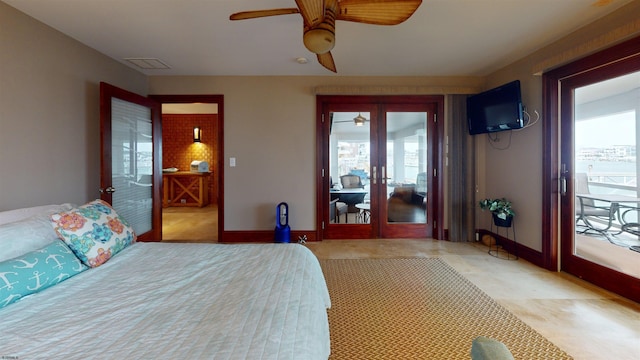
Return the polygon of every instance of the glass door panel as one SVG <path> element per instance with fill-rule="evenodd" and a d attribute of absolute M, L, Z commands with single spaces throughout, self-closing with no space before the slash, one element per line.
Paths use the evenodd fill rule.
<path fill-rule="evenodd" d="M 117 98 L 112 98 L 112 117 L 111 121 L 112 137 L 112 185 L 115 189 L 112 195 L 112 205 L 118 210 L 119 214 L 129 222 L 137 234 L 149 232 L 153 228 L 152 215 L 153 195 L 152 191 L 153 155 L 151 110 L 147 107 L 128 102 Z"/>
<path fill-rule="evenodd" d="M 127 91 L 105 83 L 100 83 L 100 92 L 101 161 L 100 182 L 101 199 L 110 203 L 131 225 L 136 233 L 139 241 L 160 241 L 162 237 L 161 208 L 162 203 L 161 192 L 161 162 L 156 160 L 160 152 L 160 143 L 161 135 L 160 104 L 154 100 Z"/>
<path fill-rule="evenodd" d="M 348 225 L 353 224 L 370 224 L 372 220 L 370 208 L 371 196 L 371 112 L 332 112 L 330 116 L 331 120 L 331 132 L 329 138 L 329 192 L 330 196 L 329 219 L 330 224 Z"/>
<path fill-rule="evenodd" d="M 627 256 L 627 248 L 640 250 L 640 228 L 638 217 L 640 206 L 640 188 L 637 181 L 638 170 L 640 163 L 636 153 L 637 144 L 640 137 L 640 104 L 637 99 L 640 92 L 640 71 L 606 80 L 575 88 L 573 94 L 574 134 L 574 202 L 575 236 L 573 244 L 573 255 L 597 264 L 637 277 L 639 273 L 635 264 L 625 264 L 625 256 L 618 256 L 618 251 Z"/>
<path fill-rule="evenodd" d="M 387 223 L 403 223 L 426 224 L 427 168 L 427 147 L 426 128 L 427 112 L 386 112 L 386 165 L 382 167 L 383 187 L 386 187 L 384 204 L 387 204 Z"/>

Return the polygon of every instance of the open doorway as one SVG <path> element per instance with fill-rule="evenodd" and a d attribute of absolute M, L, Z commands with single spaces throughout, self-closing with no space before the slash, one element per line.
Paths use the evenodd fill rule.
<path fill-rule="evenodd" d="M 170 242 L 218 242 L 221 230 L 222 217 L 218 209 L 222 208 L 221 183 L 223 169 L 219 160 L 222 156 L 222 96 L 184 95 L 152 96 L 162 103 L 162 163 L 163 175 L 162 240 Z"/>

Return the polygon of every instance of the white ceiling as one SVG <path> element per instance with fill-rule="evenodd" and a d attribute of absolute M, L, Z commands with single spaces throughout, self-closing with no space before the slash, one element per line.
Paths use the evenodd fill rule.
<path fill-rule="evenodd" d="M 336 75 L 317 64 L 315 56 L 302 45 L 302 17 L 298 14 L 230 22 L 229 15 L 238 11 L 296 7 L 293 0 L 1 0 L 6 3 L 120 62 L 127 58 L 156 58 L 169 65 L 171 69 L 141 71 L 149 75 Z M 339 76 L 484 76 L 516 60 L 609 13 L 632 0 L 425 0 L 410 19 L 398 26 L 378 26 L 340 21 L 336 25 L 336 45 L 332 52 Z M 308 64 L 297 64 L 297 57 L 309 58 Z"/>

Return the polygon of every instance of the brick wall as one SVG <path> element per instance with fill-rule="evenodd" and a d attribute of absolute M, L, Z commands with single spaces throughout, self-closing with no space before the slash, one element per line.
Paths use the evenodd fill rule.
<path fill-rule="evenodd" d="M 208 162 L 212 175 L 209 180 L 210 186 L 209 191 L 210 203 L 217 203 L 217 191 L 218 187 L 217 180 L 217 155 L 219 143 L 217 137 L 217 132 L 218 118 L 217 114 L 163 114 L 162 119 L 162 158 L 162 168 L 168 168 L 173 167 L 177 168 L 181 171 L 189 171 L 192 160 L 202 160 Z M 193 128 L 199 126 L 202 130 L 202 136 L 201 143 L 193 143 Z"/>

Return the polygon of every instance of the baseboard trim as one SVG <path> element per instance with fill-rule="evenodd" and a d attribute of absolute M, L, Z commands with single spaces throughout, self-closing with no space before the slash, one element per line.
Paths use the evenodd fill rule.
<path fill-rule="evenodd" d="M 542 253 L 538 251 L 534 250 L 512 240 L 492 232 L 485 229 L 479 229 L 477 232 L 480 238 L 484 235 L 491 235 L 496 238 L 497 243 L 506 250 L 531 263 L 544 268 Z M 274 242 L 274 231 L 266 230 L 254 230 L 250 231 L 224 231 L 221 235 L 221 239 L 217 242 L 224 243 L 270 243 Z M 314 230 L 291 230 L 290 242 L 298 242 L 299 237 L 306 235 L 308 241 L 319 241 L 318 233 Z M 448 232 L 446 232 L 446 238 L 448 238 Z"/>
<path fill-rule="evenodd" d="M 223 243 L 270 243 L 274 242 L 274 231 L 264 230 L 254 230 L 250 231 L 225 231 L 221 234 L 221 238 L 217 241 Z M 318 241 L 317 231 L 313 230 L 291 230 L 290 242 L 298 242 L 299 237 L 307 235 L 306 241 Z"/>

